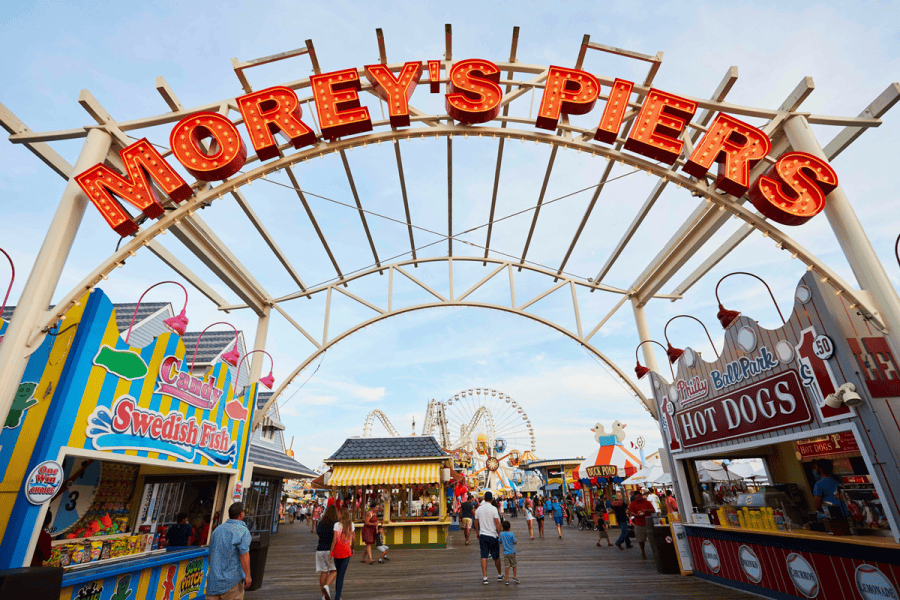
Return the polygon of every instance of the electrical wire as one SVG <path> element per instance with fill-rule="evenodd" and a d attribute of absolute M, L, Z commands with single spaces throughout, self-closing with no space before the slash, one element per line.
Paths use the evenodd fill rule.
<path fill-rule="evenodd" d="M 634 391 L 628 387 L 625 386 L 619 377 L 615 374 L 610 372 L 607 366 L 601 361 L 582 344 L 581 347 L 597 364 L 601 366 L 606 373 L 629 395 L 638 400 L 642 407 L 649 412 L 651 411 Z"/>
<path fill-rule="evenodd" d="M 327 352 L 327 349 L 323 354 L 316 368 L 313 372 L 293 394 L 286 400 L 278 405 L 279 410 L 285 406 L 311 379 L 317 372 L 322 365 Z"/>

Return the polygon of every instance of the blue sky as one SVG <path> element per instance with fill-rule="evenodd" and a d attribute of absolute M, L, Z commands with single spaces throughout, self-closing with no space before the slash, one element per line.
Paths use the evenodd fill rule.
<path fill-rule="evenodd" d="M 521 26 L 518 53 L 520 62 L 574 66 L 583 33 L 600 43 L 666 57 L 654 85 L 674 94 L 708 97 L 732 64 L 741 73 L 728 101 L 775 109 L 805 75 L 813 77 L 817 88 L 801 108 L 812 113 L 855 116 L 899 76 L 897 3 L 599 3 L 390 3 L 171 3 L 23 3 L 5 9 L 0 44 L 7 66 L 0 101 L 35 131 L 66 129 L 94 122 L 77 103 L 79 90 L 87 88 L 118 121 L 153 115 L 168 110 L 153 85 L 162 74 L 186 107 L 237 96 L 242 92 L 229 63 L 232 57 L 246 60 L 296 48 L 312 37 L 324 71 L 378 62 L 375 27 L 384 28 L 389 62 L 442 58 L 444 23 L 453 23 L 453 57 L 507 60 L 512 26 Z M 428 398 L 445 399 L 464 389 L 484 386 L 515 397 L 533 421 L 539 456 L 579 455 L 592 449 L 590 426 L 622 420 L 631 436 L 643 435 L 654 449 L 660 436 L 649 414 L 575 342 L 537 322 L 496 311 L 454 308 L 419 311 L 378 323 L 329 349 L 316 375 L 298 392 L 319 359 L 286 391 L 283 415 L 300 461 L 316 468 L 347 436 L 360 434 L 367 412 L 379 407 L 403 433 L 421 420 Z M 833 164 L 892 281 L 900 281 L 892 246 L 897 232 L 894 141 L 900 133 L 900 116 L 889 112 L 882 126 L 866 133 Z M 3 247 L 13 255 L 19 275 L 11 298 L 18 297 L 65 184 L 22 146 L 0 142 Z M 662 341 L 662 326 L 674 314 L 691 313 L 705 322 L 720 348 L 713 286 L 727 272 L 746 269 L 767 278 L 782 308 L 788 308 L 803 266 L 754 233 L 679 303 L 657 300 L 647 306 L 653 337 Z M 294 192 L 261 180 L 243 191 L 309 286 L 330 279 L 335 274 Z M 582 278 L 596 275 L 656 180 L 640 172 L 608 184 L 565 270 Z M 430 230 L 447 231 L 446 142 L 442 139 L 401 143 L 413 223 Z M 454 139 L 454 232 L 487 223 L 497 141 Z M 232 200 L 222 200 L 201 215 L 275 297 L 297 288 Z M 697 203 L 685 191 L 668 188 L 604 282 L 627 288 Z M 392 147 L 373 145 L 347 154 L 364 208 L 402 221 L 403 211 Z M 509 142 L 504 157 L 496 216 L 507 215 L 536 204 L 550 148 Z M 539 264 L 557 267 L 592 194 L 588 191 L 543 208 L 528 257 Z M 373 259 L 355 212 L 310 195 L 309 201 L 344 272 L 369 266 Z M 62 297 L 115 248 L 118 238 L 90 207 L 55 296 Z M 135 301 L 143 288 L 174 275 L 150 253 L 134 257 L 103 286 L 116 302 Z M 560 150 L 545 201 L 597 183 L 606 161 Z M 301 187 L 341 202 L 353 202 L 339 157 L 327 157 L 296 169 Z M 630 374 L 638 337 L 627 305 L 591 340 Z M 310 353 L 311 347 L 281 316 L 275 316 L 268 336 L 279 382 Z M 850 281 L 855 282 L 823 214 L 789 233 Z M 765 291 L 734 277 L 722 286 L 723 300 L 770 327 L 779 322 Z M 192 329 L 225 318 L 252 335 L 256 321 L 247 310 L 223 315 L 195 291 L 188 306 Z M 310 63 L 304 56 L 249 71 L 255 89 L 309 76 Z M 409 251 L 405 227 L 375 216 L 368 219 L 380 258 Z M 492 248 L 520 256 L 532 214 L 527 213 L 495 225 Z M 590 51 L 584 68 L 597 74 L 640 80 L 646 67 Z M 285 309 L 310 331 L 322 331 L 323 298 L 287 302 Z M 673 344 L 712 351 L 698 325 L 682 319 L 668 328 Z M 159 240 L 232 302 L 238 300 L 170 235 Z M 739 226 L 732 221 L 663 288 L 669 292 Z M 573 324 L 567 294 L 556 294 L 535 305 L 535 314 Z M 618 298 L 586 293 L 578 300 L 592 328 Z M 350 291 L 381 303 L 387 278 L 375 275 L 352 285 Z M 331 332 L 369 314 L 348 301 L 334 310 Z M 423 110 L 440 111 L 442 99 L 421 86 L 412 101 Z M 516 284 L 522 298 L 539 293 L 542 280 L 523 274 Z M 435 286 L 447 286 L 443 271 L 423 265 L 414 274 Z M 459 290 L 488 271 L 459 268 L 454 285 Z M 73 164 L 81 146 L 78 141 L 53 144 Z M 159 288 L 148 299 L 180 302 L 178 292 Z M 487 300 L 509 292 L 498 282 L 479 292 Z M 166 144 L 169 125 L 148 132 L 151 140 Z M 446 254 L 444 242 L 421 251 L 420 257 Z M 478 254 L 480 249 L 454 243 L 455 254 Z M 417 246 L 441 238 L 417 230 Z M 586 127 L 598 117 L 599 109 L 574 121 Z M 838 131 L 816 127 L 823 145 Z M 462 238 L 484 245 L 483 228 Z M 527 117 L 528 101 L 513 106 L 513 114 Z M 399 297 L 412 304 L 418 297 L 409 287 Z M 363 99 L 374 115 L 380 115 L 377 100 Z M 616 166 L 613 177 L 628 171 Z"/>

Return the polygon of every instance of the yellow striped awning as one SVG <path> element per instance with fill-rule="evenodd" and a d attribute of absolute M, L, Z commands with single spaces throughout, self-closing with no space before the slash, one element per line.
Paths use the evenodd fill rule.
<path fill-rule="evenodd" d="M 441 463 L 399 463 L 395 464 L 359 465 L 335 466 L 329 484 L 333 487 L 386 484 L 426 484 L 437 483 L 441 481 Z"/>

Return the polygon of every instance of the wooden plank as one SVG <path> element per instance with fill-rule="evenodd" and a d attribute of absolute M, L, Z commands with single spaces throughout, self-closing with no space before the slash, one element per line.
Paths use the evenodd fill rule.
<path fill-rule="evenodd" d="M 357 549 L 348 567 L 342 596 L 346 600 L 357 598 L 443 600 L 449 597 L 494 599 L 506 595 L 512 598 L 543 600 L 563 597 L 590 600 L 601 598 L 651 598 L 661 600 L 708 597 L 724 600 L 750 599 L 756 596 L 714 585 L 699 578 L 657 574 L 649 547 L 647 560 L 641 560 L 637 548 L 620 552 L 616 547 L 596 547 L 597 533 L 564 527 L 562 541 L 556 537 L 555 528 L 547 525 L 544 539 L 528 540 L 526 520 L 521 516 L 510 520 L 517 539 L 518 577 L 521 583 L 507 586 L 497 581 L 495 568 L 489 564 L 489 585 L 482 585 L 477 537 L 472 536 L 473 544 L 465 547 L 462 531 L 450 531 L 447 549 L 389 550 L 390 561 L 383 564 L 361 564 L 362 549 Z M 316 535 L 310 532 L 308 523 L 281 524 L 278 535 L 272 535 L 262 587 L 245 595 L 248 600 L 293 600 L 297 598 L 320 598 L 315 562 Z"/>

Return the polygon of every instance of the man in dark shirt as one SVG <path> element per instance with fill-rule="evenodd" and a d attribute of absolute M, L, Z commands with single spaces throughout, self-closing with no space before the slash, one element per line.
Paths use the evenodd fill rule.
<path fill-rule="evenodd" d="M 621 533 L 615 545 L 621 550 L 623 549 L 622 544 L 624 542 L 627 548 L 631 548 L 632 546 L 629 536 L 627 506 L 624 501 L 624 494 L 620 494 L 611 501 L 610 506 L 615 516 L 616 520 L 619 525 Z"/>
<path fill-rule="evenodd" d="M 655 513 L 655 508 L 652 503 L 643 498 L 642 492 L 637 491 L 634 495 L 632 501 L 628 507 L 628 513 L 634 517 L 635 538 L 641 550 L 642 558 L 646 560 L 645 544 L 647 537 L 647 528 L 646 517 Z"/>
<path fill-rule="evenodd" d="M 169 527 L 166 536 L 167 546 L 172 547 L 189 546 L 192 540 L 193 534 L 193 529 L 187 521 L 188 517 L 187 513 L 181 512 L 176 517 L 177 524 Z"/>
<path fill-rule="evenodd" d="M 461 526 L 464 532 L 465 540 L 465 545 L 470 545 L 469 536 L 469 532 L 472 526 L 474 513 L 473 508 L 472 497 L 470 493 L 467 497 L 465 502 L 461 503 L 460 512 L 461 522 Z"/>

